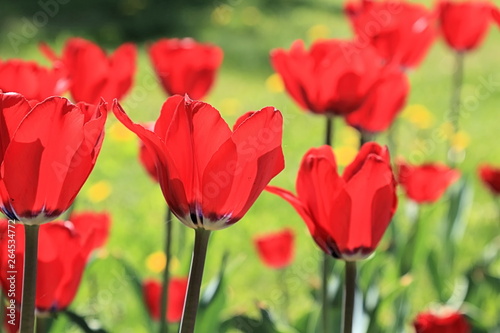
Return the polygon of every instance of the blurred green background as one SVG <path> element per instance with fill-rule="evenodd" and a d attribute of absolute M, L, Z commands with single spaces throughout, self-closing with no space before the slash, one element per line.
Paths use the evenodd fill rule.
<path fill-rule="evenodd" d="M 0 58 L 34 59 L 49 65 L 37 49 L 37 42 L 46 41 L 58 52 L 68 37 L 79 36 L 90 39 L 111 51 L 125 41 L 136 41 L 141 52 L 134 87 L 122 104 L 134 121 L 150 121 L 156 119 L 166 95 L 154 81 L 154 74 L 147 56 L 147 44 L 163 37 L 193 37 L 200 41 L 217 44 L 224 50 L 225 58 L 215 85 L 207 100 L 218 109 L 230 125 L 244 112 L 270 105 L 282 110 L 285 121 L 283 144 L 287 168 L 271 183 L 293 190 L 298 166 L 303 155 L 309 148 L 323 144 L 324 118 L 302 112 L 284 92 L 269 63 L 269 51 L 276 47 L 288 48 L 294 39 L 303 39 L 308 44 L 319 38 L 352 38 L 352 32 L 341 10 L 341 1 L 303 0 L 156 1 L 152 0 L 99 1 L 56 0 L 52 1 L 23 1 L 3 3 L 0 15 Z M 389 230 L 376 255 L 364 263 L 367 273 L 360 276 L 360 285 L 366 286 L 372 283 L 379 287 L 382 305 L 376 321 L 390 333 L 396 320 L 395 303 L 389 296 L 397 288 L 406 288 L 411 305 L 407 316 L 402 319 L 408 330 L 416 313 L 439 301 L 443 294 L 448 297 L 454 295 L 456 282 L 477 263 L 495 239 L 497 244 L 500 225 L 496 206 L 490 195 L 477 179 L 476 167 L 484 162 L 500 165 L 500 146 L 497 141 L 500 94 L 499 30 L 492 26 L 488 36 L 479 50 L 467 55 L 463 99 L 472 102 L 463 108 L 462 131 L 456 136 L 447 138 L 464 153 L 464 160 L 459 166 L 473 196 L 464 206 L 463 233 L 457 245 L 457 258 L 440 291 L 432 281 L 432 272 L 426 263 L 431 251 L 440 252 L 445 246 L 439 232 L 445 220 L 449 198 L 445 196 L 438 204 L 423 207 L 421 215 L 427 226 L 421 246 L 422 268 L 401 279 L 394 255 L 384 252 L 392 241 L 404 242 L 411 228 L 411 208 L 402 195 L 395 219 L 396 228 Z M 141 278 L 160 276 L 165 204 L 158 186 L 149 179 L 137 160 L 138 140 L 119 124 L 110 113 L 104 145 L 95 170 L 77 198 L 76 210 L 108 210 L 113 216 L 112 233 L 106 249 L 99 252 L 87 271 L 79 294 L 71 309 L 79 313 L 98 320 L 112 332 L 149 332 L 147 321 L 127 274 L 114 258 L 123 258 L 136 270 Z M 292 300 L 289 306 L 291 318 L 298 318 L 318 306 L 311 295 L 311 289 L 319 286 L 321 254 L 309 235 L 304 223 L 286 202 L 268 193 L 263 193 L 249 213 L 236 225 L 212 235 L 204 282 L 216 275 L 224 252 L 230 253 L 226 275 L 226 305 L 221 318 L 240 313 L 258 316 L 257 303 L 278 311 L 283 302 L 279 282 L 290 284 Z M 396 149 L 391 155 L 417 159 L 410 162 L 445 161 L 448 142 L 434 139 L 436 131 L 447 131 L 446 113 L 449 105 L 454 60 L 451 52 L 439 38 L 421 67 L 409 73 L 412 88 L 407 107 L 395 124 Z M 254 236 L 289 226 L 296 232 L 296 259 L 284 277 L 264 267 L 257 258 L 252 242 Z M 480 273 L 477 301 L 465 308 L 493 332 L 498 332 L 499 292 L 485 283 L 483 287 Z M 343 119 L 336 119 L 334 147 L 339 163 L 344 166 L 354 157 L 358 143 L 357 132 L 343 125 Z M 174 276 L 187 275 L 193 233 L 176 222 Z M 486 269 L 489 275 L 500 277 L 500 263 L 497 259 Z M 79 332 L 62 319 L 59 323 L 59 332 Z M 493 82 L 487 96 L 478 96 L 477 91 L 487 81 Z M 382 143 L 389 142 L 385 133 L 376 138 Z M 336 270 L 342 271 L 342 263 L 336 263 Z M 432 1 L 419 1 L 428 5 Z"/>

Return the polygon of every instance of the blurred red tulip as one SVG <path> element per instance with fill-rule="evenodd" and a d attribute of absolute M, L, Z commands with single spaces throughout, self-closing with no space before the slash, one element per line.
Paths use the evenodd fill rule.
<path fill-rule="evenodd" d="M 127 92 L 131 89 L 136 69 L 137 50 L 135 45 L 131 43 L 127 43 L 120 46 L 114 53 L 109 56 L 97 45 L 81 38 L 70 38 L 66 43 L 60 59 L 59 60 L 55 54 L 47 45 L 43 44 L 42 51 L 46 56 L 57 63 L 60 61 L 63 67 L 67 72 L 70 86 L 69 89 L 73 99 L 78 102 L 84 102 L 97 104 L 102 98 L 110 103 L 115 98 L 119 100 L 123 98 Z"/>
<path fill-rule="evenodd" d="M 387 130 L 392 124 L 396 116 L 403 108 L 406 103 L 407 97 L 410 89 L 410 85 L 406 74 L 397 68 L 391 66 L 384 69 L 379 79 L 360 108 L 353 112 L 347 115 L 346 120 L 348 124 L 358 129 L 368 132 L 374 133 Z"/>
<path fill-rule="evenodd" d="M 176 95 L 167 99 L 162 108 L 161 114 L 153 131 L 131 121 L 119 104 L 115 103 L 113 109 L 116 116 L 124 125 L 139 136 L 149 150 L 154 154 L 157 166 L 159 182 L 166 200 L 173 213 L 188 227 L 215 230 L 224 228 L 238 221 L 248 210 L 271 179 L 284 168 L 284 159 L 281 146 L 282 136 L 282 114 L 272 107 L 266 107 L 259 111 L 245 114 L 232 131 L 224 121 L 217 110 L 207 103 Z"/>
<path fill-rule="evenodd" d="M 500 168 L 498 168 L 488 165 L 482 165 L 479 169 L 479 175 L 484 184 L 487 186 L 494 195 L 500 195 Z"/>
<path fill-rule="evenodd" d="M 492 16 L 495 22 L 500 26 L 500 9 L 496 7 L 495 6 L 492 10 Z"/>
<path fill-rule="evenodd" d="M 71 221 L 57 221 L 41 225 L 39 235 L 37 281 L 36 308 L 38 312 L 57 312 L 65 309 L 69 306 L 77 292 L 84 269 L 92 251 L 104 244 L 108 237 L 110 225 L 110 219 L 107 214 L 99 213 L 72 214 Z M 15 300 L 17 307 L 21 304 L 21 288 L 23 279 L 24 249 L 24 225 L 16 223 L 14 229 L 8 226 L 8 220 L 0 220 L 0 227 L 0 280 L 4 293 L 10 298 Z M 12 281 L 15 281 L 16 287 L 13 295 L 9 295 Z M 15 242 L 8 241 L 14 238 Z"/>
<path fill-rule="evenodd" d="M 214 45 L 199 43 L 189 37 L 182 39 L 162 39 L 152 44 L 149 50 L 149 55 L 154 68 L 165 91 L 170 95 L 178 94 L 183 95 L 187 94 L 194 99 L 203 99 L 209 91 L 213 84 L 216 77 L 217 71 L 222 62 L 223 56 L 222 49 Z"/>
<path fill-rule="evenodd" d="M 446 41 L 449 46 L 457 51 L 469 51 L 478 47 L 485 37 L 492 19 L 493 6 L 489 1 L 467 0 L 469 1 L 446 0 L 440 0 L 438 7 L 439 18 L 441 30 Z"/>
<path fill-rule="evenodd" d="M 43 223 L 54 219 L 69 207 L 93 169 L 103 141 L 106 116 L 105 102 L 95 106 L 82 103 L 72 104 L 66 99 L 61 97 L 51 97 L 39 103 L 27 101 L 22 95 L 14 93 L 0 93 L 0 125 L 2 130 L 0 156 L 1 167 L 0 184 L 1 210 L 11 219 L 30 224 Z"/>
<path fill-rule="evenodd" d="M 440 199 L 447 189 L 452 184 L 460 178 L 460 172 L 445 165 L 437 164 L 425 164 L 418 166 L 413 166 L 408 164 L 403 161 L 398 161 L 398 180 L 404 189 L 408 198 L 420 204 L 427 203 L 432 203 Z"/>
<path fill-rule="evenodd" d="M 29 100 L 34 100 L 41 101 L 51 96 L 57 96 L 63 94 L 67 89 L 68 84 L 65 71 L 61 67 L 47 68 L 43 67 L 32 61 L 25 61 L 18 59 L 12 59 L 4 62 L 0 62 L 0 91 L 7 92 L 14 92 L 22 94 Z"/>
<path fill-rule="evenodd" d="M 465 317 L 459 313 L 453 312 L 447 314 L 441 315 L 433 314 L 429 312 L 425 312 L 418 315 L 414 322 L 414 326 L 417 333 L 467 333 L 471 332 L 470 327 Z"/>
<path fill-rule="evenodd" d="M 338 175 L 336 162 L 331 147 L 327 146 L 310 149 L 304 157 L 298 174 L 296 183 L 297 195 L 280 188 L 268 186 L 267 190 L 280 196 L 291 204 L 305 221 L 313 238 L 323 251 L 337 258 L 348 261 L 353 261 L 363 259 L 369 256 L 376 248 L 392 218 L 397 206 L 396 185 L 391 168 L 388 149 L 375 143 L 368 143 L 363 145 L 355 160 L 345 168 L 343 176 Z"/>
<path fill-rule="evenodd" d="M 172 278 L 169 282 L 168 291 L 167 310 L 166 317 L 168 322 L 178 322 L 181 320 L 184 306 L 184 302 L 188 283 L 188 278 Z M 143 284 L 143 291 L 144 299 L 151 317 L 158 322 L 160 320 L 161 298 L 162 286 L 157 280 L 146 280 Z"/>
<path fill-rule="evenodd" d="M 294 241 L 295 235 L 291 229 L 284 229 L 284 230 L 259 236 L 254 239 L 254 243 L 260 258 L 265 265 L 271 268 L 278 269 L 288 266 L 292 262 L 294 255 Z"/>
<path fill-rule="evenodd" d="M 305 50 L 303 41 L 297 40 L 292 45 L 289 51 L 278 49 L 271 51 L 271 62 L 273 67 L 283 80 L 288 94 L 304 109 L 314 113 L 334 115 L 344 115 L 355 110 L 360 107 L 370 90 L 377 80 L 381 66 L 380 60 L 373 49 L 368 47 L 350 52 L 354 47 L 354 42 L 333 40 L 315 42 L 311 47 L 310 51 Z"/>
<path fill-rule="evenodd" d="M 435 14 L 428 10 L 423 5 L 396 0 L 375 1 L 371 0 L 351 1 L 347 2 L 345 9 L 358 38 L 358 49 L 362 49 L 370 45 L 374 46 L 382 58 L 388 62 L 397 64 L 405 68 L 413 68 L 418 66 L 424 58 L 437 35 L 437 31 L 435 27 Z"/>

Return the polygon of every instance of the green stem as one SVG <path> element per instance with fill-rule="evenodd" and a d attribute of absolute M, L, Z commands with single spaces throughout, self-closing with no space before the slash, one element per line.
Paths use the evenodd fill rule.
<path fill-rule="evenodd" d="M 329 265 L 329 255 L 323 252 L 322 273 L 322 287 L 321 291 L 322 307 L 322 315 L 321 319 L 322 323 L 323 333 L 330 333 L 329 326 L 329 318 L 328 311 L 329 307 L 328 290 Z"/>
<path fill-rule="evenodd" d="M 37 266 L 38 239 L 39 225 L 24 225 L 25 233 L 25 246 L 24 269 L 22 300 L 21 320 L 20 333 L 33 333 L 35 326 L 35 308 L 36 288 Z"/>
<path fill-rule="evenodd" d="M 329 333 L 329 320 L 328 311 L 329 307 L 328 296 L 328 288 L 329 266 L 329 255 L 323 252 L 323 259 L 321 267 L 322 276 L 321 295 L 322 306 L 321 319 L 323 333 Z M 331 146 L 333 142 L 334 129 L 333 116 L 326 116 L 325 140 L 325 144 Z"/>
<path fill-rule="evenodd" d="M 325 139 L 325 144 L 331 146 L 332 146 L 333 140 L 334 127 L 333 124 L 333 116 L 326 116 L 326 120 Z"/>
<path fill-rule="evenodd" d="M 290 300 L 288 287 L 286 281 L 287 267 L 279 269 L 278 279 L 278 284 L 281 288 L 282 293 L 283 297 L 283 303 L 281 308 L 282 312 L 283 318 L 287 323 L 289 322 L 288 307 Z"/>
<path fill-rule="evenodd" d="M 497 196 L 493 195 L 493 199 L 496 205 L 497 209 L 497 216 L 500 220 L 500 198 L 497 198 Z"/>
<path fill-rule="evenodd" d="M 419 205 L 416 207 L 417 211 L 412 222 L 412 226 L 404 249 L 401 253 L 402 257 L 401 258 L 400 275 L 402 276 L 407 273 L 411 271 L 413 267 L 417 267 L 417 262 L 419 258 L 417 254 L 420 252 L 420 243 L 422 224 L 420 220 L 422 207 Z"/>
<path fill-rule="evenodd" d="M 375 135 L 372 133 L 362 130 L 360 130 L 360 148 L 366 143 L 374 140 Z"/>
<path fill-rule="evenodd" d="M 343 333 L 352 333 L 352 329 L 354 309 L 354 303 L 356 283 L 356 262 L 346 261 L 345 274 L 345 287 L 344 298 L 343 321 Z"/>
<path fill-rule="evenodd" d="M 41 316 L 43 317 L 37 316 L 36 321 L 36 333 L 45 333 L 49 332 L 53 321 L 53 317 L 51 316 Z"/>
<path fill-rule="evenodd" d="M 188 284 L 188 288 L 184 308 L 183 314 L 180 326 L 180 333 L 193 333 L 194 331 L 197 311 L 198 307 L 200 291 L 206 255 L 210 234 L 210 230 L 200 229 L 195 229 L 195 239 Z"/>
<path fill-rule="evenodd" d="M 391 156 L 397 156 L 397 147 L 398 149 L 397 142 L 397 129 L 398 121 L 396 118 L 393 123 L 388 130 L 387 135 L 388 145 Z"/>
<path fill-rule="evenodd" d="M 168 308 L 168 289 L 170 277 L 171 248 L 172 230 L 172 214 L 171 210 L 167 205 L 167 209 L 165 223 L 165 251 L 166 265 L 163 274 L 162 289 L 162 293 L 160 311 L 160 333 L 168 333 L 168 323 L 166 319 L 166 315 Z"/>
<path fill-rule="evenodd" d="M 453 75 L 452 94 L 450 106 L 450 110 L 449 119 L 452 125 L 453 131 L 453 135 L 457 134 L 459 131 L 460 112 L 461 94 L 463 83 L 464 64 L 464 60 L 465 52 L 455 52 L 455 70 Z M 452 167 L 457 164 L 457 157 L 453 150 L 452 144 L 450 142 L 450 149 L 448 155 L 448 159 Z"/>

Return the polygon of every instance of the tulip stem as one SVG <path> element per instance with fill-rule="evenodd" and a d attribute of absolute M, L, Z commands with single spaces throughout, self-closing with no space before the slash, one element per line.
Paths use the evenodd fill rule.
<path fill-rule="evenodd" d="M 195 239 L 188 284 L 188 288 L 182 317 L 180 327 L 180 333 L 193 333 L 195 326 L 196 316 L 198 308 L 200 291 L 208 243 L 211 231 L 199 228 L 200 229 L 195 229 Z"/>
<path fill-rule="evenodd" d="M 322 284 L 321 288 L 322 308 L 322 327 L 324 333 L 330 333 L 329 326 L 329 319 L 328 312 L 329 308 L 328 289 L 329 265 L 329 255 L 323 252 L 322 273 Z"/>
<path fill-rule="evenodd" d="M 387 135 L 388 145 L 391 156 L 397 156 L 397 147 L 398 149 L 397 142 L 397 129 L 398 121 L 396 118 L 393 123 L 388 130 Z"/>
<path fill-rule="evenodd" d="M 325 144 L 331 146 L 332 146 L 333 140 L 334 129 L 333 122 L 333 116 L 326 116 L 326 121 L 325 140 Z"/>
<path fill-rule="evenodd" d="M 362 130 L 360 130 L 360 148 L 366 143 L 374 140 L 375 135 L 372 133 Z"/>
<path fill-rule="evenodd" d="M 464 60 L 465 52 L 455 52 L 455 68 L 453 78 L 452 94 L 450 108 L 449 120 L 451 123 L 453 131 L 452 134 L 454 135 L 459 132 L 460 110 L 461 96 L 461 92 L 463 84 Z M 450 162 L 451 166 L 455 166 L 457 162 L 457 157 L 453 150 L 452 142 L 450 142 L 450 147 L 448 154 L 448 161 Z"/>
<path fill-rule="evenodd" d="M 281 286 L 281 290 L 283 298 L 283 304 L 281 308 L 284 321 L 287 323 L 289 322 L 289 318 L 288 311 L 290 299 L 286 276 L 287 274 L 287 268 L 285 267 L 280 269 L 279 268 L 278 281 L 278 285 Z"/>
<path fill-rule="evenodd" d="M 321 299 L 322 301 L 322 315 L 321 319 L 323 331 L 325 333 L 329 333 L 328 316 L 329 303 L 328 300 L 328 288 L 329 266 L 329 255 L 323 252 L 322 273 Z M 332 146 L 334 133 L 334 122 L 333 124 L 334 116 L 326 116 L 325 145 Z"/>
<path fill-rule="evenodd" d="M 52 324 L 53 318 L 51 317 L 45 317 L 47 316 L 39 317 L 37 315 L 36 324 L 36 333 L 46 333 L 50 331 L 50 328 Z"/>
<path fill-rule="evenodd" d="M 165 253 L 166 263 L 163 274 L 162 289 L 160 311 L 160 333 L 168 333 L 169 330 L 167 321 L 166 316 L 168 308 L 167 309 L 168 295 L 168 289 L 170 277 L 171 246 L 172 232 L 172 214 L 171 210 L 167 205 L 167 209 L 165 221 L 165 250 L 164 248 Z"/>
<path fill-rule="evenodd" d="M 345 272 L 345 285 L 344 298 L 343 321 L 343 333 L 351 333 L 352 331 L 353 320 L 354 308 L 354 303 L 356 283 L 356 262 L 346 261 Z"/>
<path fill-rule="evenodd" d="M 38 243 L 39 225 L 24 225 L 25 233 L 25 248 L 24 267 L 22 299 L 21 321 L 20 330 L 21 333 L 33 333 L 35 326 L 35 309 L 36 287 L 37 265 Z"/>

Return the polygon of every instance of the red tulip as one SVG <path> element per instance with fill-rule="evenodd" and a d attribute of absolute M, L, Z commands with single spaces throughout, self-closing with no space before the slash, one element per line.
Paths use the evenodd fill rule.
<path fill-rule="evenodd" d="M 190 38 L 183 39 L 162 39 L 151 45 L 149 49 L 149 55 L 154 68 L 165 91 L 170 95 L 180 94 L 181 95 L 187 94 L 194 99 L 203 99 L 213 85 L 218 69 L 222 63 L 223 53 L 219 47 L 209 44 L 199 43 Z"/>
<path fill-rule="evenodd" d="M 456 312 L 452 312 L 447 314 L 441 315 L 433 314 L 429 312 L 425 313 L 422 313 L 418 315 L 414 322 L 414 326 L 417 333 L 467 333 L 471 332 L 470 327 L 465 317 L 461 314 Z"/>
<path fill-rule="evenodd" d="M 495 7 L 492 10 L 492 16 L 494 21 L 500 26 L 500 9 Z"/>
<path fill-rule="evenodd" d="M 492 166 L 486 165 L 484 165 L 479 168 L 479 175 L 484 184 L 489 188 L 494 195 L 500 195 L 500 168 L 496 168 Z"/>
<path fill-rule="evenodd" d="M 86 213 L 73 215 L 70 221 L 57 221 L 41 225 L 39 235 L 37 281 L 36 308 L 38 312 L 57 312 L 66 309 L 70 304 L 76 294 L 86 264 L 92 251 L 105 243 L 109 233 L 110 219 L 107 214 Z M 5 294 L 19 306 L 21 301 L 21 293 L 24 251 L 24 225 L 16 224 L 12 229 L 6 220 L 0 220 L 0 238 L 2 246 L 0 253 L 0 281 Z M 16 287 L 13 295 L 9 296 L 12 281 L 15 281 Z M 15 251 L 7 251 L 12 248 L 7 245 L 14 246 Z M 8 279 L 14 275 L 15 280 Z M 14 239 L 15 243 L 8 241 Z M 8 273 L 13 271 L 17 273 Z"/>
<path fill-rule="evenodd" d="M 71 38 L 66 43 L 60 61 L 67 72 L 70 83 L 70 92 L 74 100 L 97 104 L 102 98 L 109 102 L 116 98 L 120 100 L 131 89 L 136 68 L 137 49 L 135 45 L 131 43 L 127 43 L 120 46 L 112 55 L 108 56 L 99 46 L 81 38 Z M 52 60 L 57 60 L 56 55 L 44 44 L 42 51 Z"/>
<path fill-rule="evenodd" d="M 348 124 L 358 129 L 368 132 L 379 132 L 387 130 L 390 127 L 398 113 L 402 110 L 406 102 L 410 87 L 407 76 L 403 72 L 396 68 L 391 66 L 386 68 L 364 102 L 359 109 L 347 115 L 346 120 Z"/>
<path fill-rule="evenodd" d="M 394 63 L 406 68 L 414 68 L 420 64 L 435 39 L 437 32 L 434 26 L 435 15 L 421 4 L 416 4 L 403 1 L 393 0 L 379 1 L 364 0 L 360 2 L 349 1 L 344 9 L 348 16 L 359 40 L 357 49 L 361 50 L 368 45 L 374 46 L 382 57 L 388 62 Z"/>
<path fill-rule="evenodd" d="M 153 131 L 131 121 L 119 104 L 115 103 L 113 109 L 116 116 L 124 125 L 139 136 L 146 146 L 155 156 L 159 181 L 165 198 L 173 213 L 188 227 L 215 230 L 229 226 L 242 218 L 271 179 L 284 168 L 284 160 L 281 146 L 282 134 L 282 114 L 272 107 L 266 107 L 259 111 L 245 114 L 232 131 L 224 121 L 217 110 L 207 103 L 176 95 L 167 99 L 162 109 Z"/>
<path fill-rule="evenodd" d="M 288 229 L 284 229 L 284 230 L 259 236 L 254 239 L 254 243 L 260 258 L 265 265 L 271 268 L 278 269 L 288 266 L 292 262 L 294 255 L 294 238 L 295 236 L 292 230 Z"/>
<path fill-rule="evenodd" d="M 103 141 L 106 115 L 106 107 L 104 103 L 94 106 L 81 103 L 74 105 L 63 97 L 51 97 L 39 103 L 27 101 L 22 95 L 14 93 L 0 93 L 0 112 L 2 116 L 0 120 L 1 133 L 0 158 L 0 196 L 2 200 L 0 208 L 9 218 L 29 224 L 43 223 L 54 219 L 69 208 L 94 166 Z"/>
<path fill-rule="evenodd" d="M 146 171 L 155 182 L 159 182 L 158 177 L 156 169 L 156 162 L 154 154 L 149 151 L 142 141 L 140 142 L 139 151 L 139 160 Z M 145 125 L 150 131 L 154 131 L 154 123 L 149 123 Z"/>
<path fill-rule="evenodd" d="M 310 149 L 303 158 L 296 182 L 297 195 L 280 188 L 268 186 L 267 190 L 280 196 L 291 204 L 304 220 L 313 238 L 322 250 L 336 258 L 348 261 L 353 261 L 366 258 L 374 251 L 389 224 L 397 206 L 396 185 L 391 168 L 388 149 L 375 143 L 366 143 L 361 149 L 356 158 L 344 171 L 343 175 L 339 176 L 334 156 L 330 146 Z"/>
<path fill-rule="evenodd" d="M 493 5 L 487 1 L 465 1 L 459 2 L 455 0 L 440 0 L 438 7 L 439 18 L 441 30 L 448 45 L 457 51 L 469 51 L 478 47 L 485 37 L 489 27 L 492 17 Z"/>
<path fill-rule="evenodd" d="M 368 47 L 352 53 L 350 51 L 354 46 L 353 42 L 334 40 L 314 42 L 309 52 L 305 50 L 302 40 L 297 40 L 292 45 L 290 51 L 276 49 L 271 52 L 271 61 L 274 68 L 283 80 L 287 91 L 291 96 L 303 109 L 320 114 L 343 115 L 353 111 L 360 107 L 370 90 L 377 80 L 381 66 L 374 50 Z"/>
<path fill-rule="evenodd" d="M 438 200 L 442 196 L 449 186 L 460 178 L 460 172 L 440 164 L 426 164 L 418 166 L 413 166 L 399 160 L 398 165 L 398 180 L 404 189 L 408 198 L 409 198 L 420 204 L 425 203 L 432 203 Z"/>
<path fill-rule="evenodd" d="M 174 278 L 169 281 L 168 291 L 167 310 L 166 317 L 168 322 L 178 322 L 181 320 L 184 306 L 184 302 L 188 283 L 188 278 Z M 160 320 L 161 298 L 162 286 L 157 280 L 148 280 L 143 283 L 143 291 L 144 299 L 151 317 L 156 321 Z"/>
<path fill-rule="evenodd" d="M 0 91 L 7 92 L 16 92 L 24 95 L 27 99 L 41 101 L 48 97 L 60 95 L 66 91 L 68 83 L 65 77 L 66 75 L 62 68 L 55 67 L 51 69 L 43 67 L 32 61 L 25 61 L 17 59 L 12 59 L 5 62 L 0 62 Z"/>

